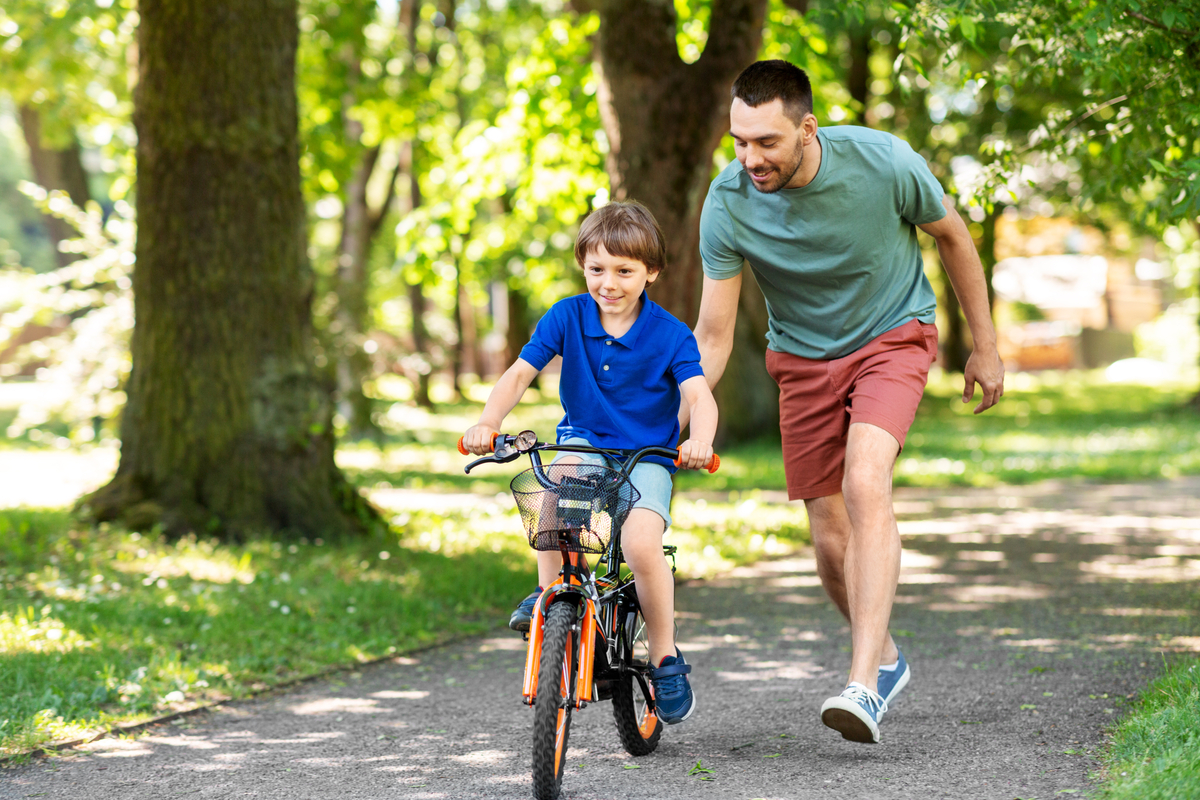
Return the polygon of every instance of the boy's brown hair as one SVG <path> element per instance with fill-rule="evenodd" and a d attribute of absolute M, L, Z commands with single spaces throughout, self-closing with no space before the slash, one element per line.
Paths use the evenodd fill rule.
<path fill-rule="evenodd" d="M 611 202 L 591 212 L 581 224 L 574 251 L 577 264 L 582 267 L 588 254 L 597 250 L 601 244 L 609 254 L 638 260 L 645 264 L 650 273 L 657 273 L 666 268 L 666 247 L 661 228 L 649 210 L 636 201 Z"/>

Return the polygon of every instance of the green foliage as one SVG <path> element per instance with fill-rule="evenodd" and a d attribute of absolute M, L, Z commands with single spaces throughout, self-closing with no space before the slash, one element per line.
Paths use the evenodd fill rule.
<path fill-rule="evenodd" d="M 1200 714 L 1200 662 L 1189 659 L 1176 665 L 1144 689 L 1133 712 L 1114 727 L 1106 753 L 1102 758 L 1104 765 L 1104 780 L 1096 797 L 1100 800 L 1171 800 L 1194 796 L 1200 786 L 1200 736 L 1195 723 Z"/>
<path fill-rule="evenodd" d="M 79 237 L 63 244 L 82 257 L 66 266 L 39 274 L 26 270 L 11 270 L 6 277 L 10 290 L 0 300 L 0 350 L 28 325 L 43 325 L 55 333 L 19 347 L 12 360 L 0 366 L 0 378 L 15 374 L 26 362 L 38 364 L 38 379 L 56 388 L 52 403 L 29 403 L 22 407 L 6 432 L 11 439 L 23 436 L 30 429 L 53 422 L 65 425 L 75 442 L 93 441 L 106 424 L 113 425 L 124 400 L 123 385 L 130 368 L 128 345 L 134 321 L 131 273 L 134 262 L 135 225 L 132 206 L 119 200 L 106 221 L 98 205 L 90 202 L 86 211 L 75 206 L 63 192 L 50 193 L 28 182 L 21 187 L 43 211 L 68 221 L 79 231 Z"/>
<path fill-rule="evenodd" d="M 1200 1 L 1188 0 L 1151 8 L 1136 0 L 1092 0 L 1082 3 L 1047 3 L 1036 0 L 968 0 L 951 4 L 937 0 L 905 7 L 905 18 L 911 36 L 944 47 L 948 59 L 961 52 L 979 51 L 981 31 L 998 26 L 1004 33 L 999 45 L 1003 56 L 980 68 L 974 76 L 1002 84 L 1010 79 L 1018 96 L 1032 86 L 1047 87 L 1058 99 L 1044 110 L 1046 121 L 998 153 L 999 175 L 1012 176 L 1020 169 L 1025 151 L 1035 151 L 1081 163 L 1087 171 L 1086 193 L 1097 201 L 1115 201 L 1142 208 L 1143 221 L 1154 228 L 1198 215 L 1200 206 Z"/>
<path fill-rule="evenodd" d="M 135 134 L 131 119 L 132 105 L 131 88 L 136 81 L 136 60 L 129 57 L 139 19 L 134 0 L 99 0 L 93 3 L 33 0 L 13 0 L 0 9 L 0 85 L 16 104 L 34 108 L 41 116 L 44 145 L 61 148 L 78 137 L 84 145 L 95 149 L 113 200 L 123 198 L 132 186 Z"/>

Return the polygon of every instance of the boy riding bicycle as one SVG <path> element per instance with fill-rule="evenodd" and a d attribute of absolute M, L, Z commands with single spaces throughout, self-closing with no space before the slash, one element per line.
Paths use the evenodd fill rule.
<path fill-rule="evenodd" d="M 559 395 L 566 414 L 558 426 L 558 441 L 609 449 L 634 449 L 648 445 L 674 446 L 680 434 L 678 415 L 681 393 L 691 412 L 691 437 L 679 447 L 681 466 L 696 470 L 710 463 L 718 410 L 702 371 L 692 331 L 644 295 L 666 265 L 664 239 L 657 223 L 646 208 L 634 202 L 606 204 L 583 220 L 575 248 L 575 259 L 584 271 L 589 293 L 566 298 L 553 306 L 539 322 L 531 340 L 493 388 L 478 423 L 466 431 L 462 442 L 468 451 L 481 455 L 491 452 L 492 438 L 533 380 L 555 355 L 563 356 Z M 651 674 L 659 718 L 670 725 L 684 720 L 695 710 L 694 696 L 686 676 L 691 669 L 674 643 L 673 577 L 661 545 L 669 519 L 672 463 L 652 457 L 637 464 L 630 477 L 641 496 L 621 529 L 624 556 L 635 576 L 638 600 L 647 624 L 652 662 L 659 665 Z M 543 589 L 554 581 L 562 565 L 557 551 L 538 552 L 539 586 L 515 610 L 509 627 L 528 631 L 533 608 Z M 556 459 L 556 463 L 598 463 L 595 457 L 575 454 Z"/>

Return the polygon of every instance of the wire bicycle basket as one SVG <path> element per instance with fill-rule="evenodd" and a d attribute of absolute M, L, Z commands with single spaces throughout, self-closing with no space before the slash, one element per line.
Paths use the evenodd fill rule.
<path fill-rule="evenodd" d="M 571 463 L 535 467 L 519 473 L 511 483 L 511 489 L 520 512 L 530 546 L 537 550 L 557 551 L 564 546 L 567 551 L 598 554 L 605 552 L 615 531 L 619 530 L 640 495 L 623 471 L 600 465 Z"/>

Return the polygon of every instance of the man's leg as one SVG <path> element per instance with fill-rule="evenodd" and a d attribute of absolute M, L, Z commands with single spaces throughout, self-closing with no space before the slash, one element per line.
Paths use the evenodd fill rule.
<path fill-rule="evenodd" d="M 900 448 L 895 438 L 884 430 L 868 423 L 855 423 L 849 426 L 842 493 L 805 501 L 816 553 L 818 571 L 826 592 L 851 623 L 852 659 L 849 679 L 876 691 L 879 664 L 895 662 L 899 653 L 887 630 L 898 579 L 901 545 L 892 505 L 892 470 Z"/>

